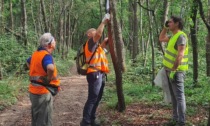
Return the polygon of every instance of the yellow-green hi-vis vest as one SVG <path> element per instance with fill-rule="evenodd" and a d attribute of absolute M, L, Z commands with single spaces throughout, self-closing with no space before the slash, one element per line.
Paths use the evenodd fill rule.
<path fill-rule="evenodd" d="M 168 45 L 165 52 L 163 62 L 164 67 L 171 69 L 173 68 L 176 58 L 178 54 L 178 51 L 174 48 L 177 40 L 181 34 L 184 35 L 185 39 L 186 37 L 186 45 L 184 53 L 184 57 L 182 59 L 181 63 L 178 67 L 176 71 L 184 71 L 188 70 L 188 41 L 187 36 L 184 32 L 180 31 L 178 32 L 173 36 L 170 39 L 168 43 Z"/>

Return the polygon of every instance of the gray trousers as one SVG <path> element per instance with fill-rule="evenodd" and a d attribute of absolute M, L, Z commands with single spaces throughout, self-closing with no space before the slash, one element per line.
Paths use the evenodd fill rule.
<path fill-rule="evenodd" d="M 30 100 L 32 105 L 31 108 L 32 121 L 31 125 L 34 126 L 52 126 L 52 118 L 53 102 L 53 98 L 51 94 L 50 93 L 41 95 L 37 95 L 33 94 L 30 93 Z"/>
<path fill-rule="evenodd" d="M 180 124 L 185 124 L 185 118 L 186 108 L 186 104 L 184 90 L 184 84 L 185 72 L 176 72 L 173 79 L 169 79 L 169 87 L 171 95 L 172 100 L 173 112 L 173 119 L 179 123 Z M 169 77 L 170 71 L 166 71 L 167 73 L 168 79 Z"/>

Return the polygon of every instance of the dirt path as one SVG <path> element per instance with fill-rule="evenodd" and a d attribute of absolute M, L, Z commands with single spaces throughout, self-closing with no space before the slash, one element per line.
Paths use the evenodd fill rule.
<path fill-rule="evenodd" d="M 82 112 L 87 96 L 87 84 L 85 76 L 76 75 L 76 69 L 74 68 L 70 71 L 73 76 L 67 77 L 61 77 L 61 85 L 62 89 L 58 95 L 54 97 L 54 103 L 53 122 L 54 126 L 79 126 L 79 123 L 82 117 Z M 128 106 L 127 107 L 126 111 L 122 113 L 118 113 L 117 111 L 112 111 L 105 109 L 100 109 L 104 107 L 99 107 L 99 115 L 104 121 L 103 126 L 115 125 L 117 122 L 117 125 L 128 126 L 162 126 L 170 117 L 171 112 L 171 108 L 165 107 L 159 104 L 154 104 L 156 103 L 150 105 L 146 103 L 135 103 Z M 0 113 L 0 126 L 31 126 L 31 118 L 30 108 L 31 104 L 28 96 L 26 96 L 19 100 L 17 104 L 10 107 L 1 112 Z M 206 115 L 206 110 L 201 107 L 198 108 L 198 113 L 191 116 L 187 116 L 187 120 L 199 126 L 203 119 L 207 119 Z"/>
<path fill-rule="evenodd" d="M 53 122 L 54 126 L 79 126 L 79 123 L 82 117 L 82 112 L 87 96 L 87 83 L 85 77 L 86 76 L 81 76 L 75 75 L 75 68 L 70 72 L 74 75 L 70 77 L 61 77 L 61 87 L 62 89 L 59 94 L 55 97 L 54 98 L 54 105 Z M 15 105 L 14 105 L 0 113 L 0 126 L 30 126 L 31 122 L 30 113 L 30 108 L 31 104 L 28 96 L 26 96 L 20 101 Z"/>

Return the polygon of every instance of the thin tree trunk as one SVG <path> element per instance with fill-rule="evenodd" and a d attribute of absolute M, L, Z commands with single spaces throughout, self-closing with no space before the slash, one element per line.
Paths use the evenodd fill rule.
<path fill-rule="evenodd" d="M 136 58 L 138 54 L 137 51 L 138 53 L 138 30 L 139 32 L 138 28 L 139 29 L 138 25 L 137 10 L 137 0 L 135 0 L 133 4 L 133 18 L 134 16 L 133 24 L 133 53 L 132 57 L 134 64 L 136 60 Z"/>
<path fill-rule="evenodd" d="M 41 8 L 41 10 L 43 18 L 44 26 L 44 30 L 45 32 L 49 32 L 47 21 L 46 12 L 44 1 L 45 0 L 40 0 Z"/>
<path fill-rule="evenodd" d="M 3 73 L 1 63 L 0 61 L 0 80 L 4 79 L 3 78 Z"/>
<path fill-rule="evenodd" d="M 21 0 L 22 15 L 22 27 L 23 27 L 22 31 L 23 41 L 25 46 L 27 46 L 27 16 L 26 11 L 25 0 Z"/>
<path fill-rule="evenodd" d="M 142 13 L 143 14 L 141 6 L 139 9 L 140 11 L 140 15 L 139 13 L 140 17 L 139 22 L 140 28 L 139 26 L 140 30 L 139 28 L 140 41 L 141 45 L 140 43 L 141 47 L 142 48 L 139 47 L 140 50 L 138 50 L 142 52 L 142 56 L 144 56 L 145 47 L 144 49 L 145 45 L 145 44 L 143 40 L 143 28 L 142 30 L 143 24 L 141 23 L 143 23 L 142 19 L 143 19 Z M 143 1 L 138 1 L 142 4 Z M 138 51 L 138 53 L 139 53 L 139 52 Z"/>
<path fill-rule="evenodd" d="M 121 30 L 119 26 L 119 24 L 117 20 L 116 13 L 116 9 L 115 5 L 116 1 L 115 0 L 111 1 L 110 2 L 110 8 L 112 13 L 110 14 L 113 16 L 111 21 L 114 21 L 110 23 L 109 21 L 108 26 L 109 43 L 110 51 L 114 67 L 116 79 L 116 84 L 118 100 L 117 108 L 119 112 L 120 112 L 124 111 L 126 107 L 125 108 L 125 103 L 123 91 L 122 80 L 122 73 L 124 69 L 124 65 L 123 50 L 124 44 L 122 38 Z M 114 38 L 116 46 L 114 45 L 113 40 Z M 116 50 L 116 54 L 115 52 L 114 50 Z M 117 57 L 116 55 L 117 53 Z M 112 36 L 113 35 L 115 36 Z M 116 47 L 118 48 L 115 48 Z"/>
<path fill-rule="evenodd" d="M 128 15 L 129 26 L 129 35 L 132 36 L 133 36 L 133 13 L 132 15 L 133 11 L 132 7 L 133 9 L 132 5 L 132 1 L 130 0 L 129 1 L 129 9 L 128 7 L 129 11 L 129 17 Z M 133 55 L 133 51 L 132 51 L 134 47 L 133 44 L 133 38 L 131 37 L 129 37 L 129 47 L 128 48 L 130 53 L 128 53 L 132 56 Z"/>
<path fill-rule="evenodd" d="M 197 45 L 198 41 L 197 43 L 197 17 L 198 5 L 196 0 L 193 1 L 193 6 L 191 12 L 192 10 L 191 14 L 191 18 L 193 22 L 193 26 L 192 24 L 190 28 L 191 34 L 192 47 L 193 53 L 193 78 L 195 86 L 197 85 L 198 79 L 198 51 L 197 47 L 198 49 Z"/>
<path fill-rule="evenodd" d="M 49 11 L 48 24 L 48 28 L 49 32 L 53 34 L 51 30 L 52 26 L 52 23 L 50 22 L 53 22 L 52 18 L 54 14 L 52 11 L 53 9 L 53 2 L 54 1 L 50 0 L 49 7 Z"/>
<path fill-rule="evenodd" d="M 63 59 L 63 45 L 64 41 L 63 34 L 63 26 L 64 22 L 63 15 L 63 11 L 62 13 L 63 9 L 62 10 L 63 6 L 61 4 L 61 12 L 60 19 L 59 24 L 60 22 L 60 27 L 57 29 L 60 31 L 59 34 L 60 45 L 60 49 L 62 57 Z"/>
<path fill-rule="evenodd" d="M 63 48 L 62 49 L 63 53 L 62 51 L 63 55 L 63 58 L 64 60 L 67 54 L 66 53 L 66 21 L 67 23 L 66 18 L 67 14 L 66 13 L 66 5 L 65 8 L 64 12 L 63 16 L 64 14 L 63 28 Z M 65 4 L 64 3 L 64 5 L 65 5 Z"/>
<path fill-rule="evenodd" d="M 152 19 L 150 15 L 150 11 L 147 11 L 149 22 L 149 26 L 150 36 L 150 40 L 152 52 L 152 80 L 156 79 L 155 78 L 155 68 L 154 53 L 154 46 L 153 35 L 152 30 L 153 32 L 152 28 L 153 30 L 152 25 L 152 21 L 151 23 Z M 147 7 L 149 7 L 149 1 L 147 1 Z M 152 81 L 152 85 L 154 86 L 154 81 Z"/>
<path fill-rule="evenodd" d="M 71 21 L 70 12 L 70 7 L 69 7 L 67 12 L 67 16 L 66 29 L 66 38 L 67 36 L 66 41 L 67 51 L 67 55 L 69 53 L 70 45 L 70 39 L 71 41 L 70 36 L 70 25 Z"/>
<path fill-rule="evenodd" d="M 204 14 L 203 6 L 201 0 L 197 0 L 199 8 L 200 15 L 207 28 L 208 32 L 208 34 L 206 40 L 206 57 L 207 71 L 207 76 L 210 76 L 210 25 L 208 21 L 207 21 L 205 17 L 206 17 Z M 210 100 L 209 102 L 209 113 L 208 122 L 207 126 L 210 126 Z M 210 19 L 210 14 L 209 17 Z"/>
<path fill-rule="evenodd" d="M 168 13 L 170 4 L 169 0 L 164 0 L 163 5 L 163 13 L 161 25 L 163 26 L 166 21 L 168 17 Z"/>
<path fill-rule="evenodd" d="M 43 30 L 44 32 L 42 25 L 42 16 L 41 12 L 42 12 L 41 8 L 41 4 L 39 3 L 38 2 L 39 7 L 38 11 L 39 11 L 37 15 L 38 25 L 37 23 L 38 27 L 38 31 L 40 35 L 43 34 Z M 37 0 L 35 0 L 35 1 L 36 1 Z"/>
<path fill-rule="evenodd" d="M 144 65 L 142 66 L 146 67 L 147 59 L 147 51 L 149 46 L 150 38 L 150 36 L 152 35 L 148 34 L 148 38 L 146 42 L 144 43 L 146 43 L 144 48 L 145 48 L 144 62 Z"/>
<path fill-rule="evenodd" d="M 100 13 L 101 21 L 103 17 L 102 12 L 103 12 L 102 9 L 103 7 L 104 9 L 102 0 L 99 0 Z M 103 39 L 105 37 L 105 33 L 103 32 L 101 39 Z"/>
<path fill-rule="evenodd" d="M 31 16 L 33 23 L 34 30 L 36 34 L 36 37 L 38 40 L 39 36 L 38 37 L 39 33 L 37 31 L 37 23 L 35 22 L 37 22 L 34 16 L 34 12 L 33 8 L 34 4 L 37 8 L 36 3 L 34 3 L 34 0 L 31 0 Z"/>
<path fill-rule="evenodd" d="M 5 28 L 4 23 L 4 16 L 0 16 L 0 34 L 3 33 L 4 33 L 4 26 Z M 0 8 L 0 12 L 1 10 L 0 15 L 4 15 L 4 0 L 1 0 L 0 6 L 1 4 Z"/>
<path fill-rule="evenodd" d="M 207 76 L 210 76 L 210 25 L 208 21 L 205 17 L 207 16 L 204 15 L 203 6 L 201 0 L 197 0 L 199 7 L 199 9 L 200 15 L 202 19 L 205 24 L 208 31 L 208 34 L 206 40 L 206 57 L 207 71 Z M 209 16 L 208 18 L 210 18 Z"/>
<path fill-rule="evenodd" d="M 162 19 L 161 26 L 163 27 L 165 23 L 168 19 L 168 15 L 170 4 L 169 0 L 164 0 L 163 5 L 163 12 L 164 16 L 163 14 Z M 165 49 L 166 43 L 162 42 L 159 41 L 160 45 L 161 46 L 163 46 L 160 48 Z"/>
<path fill-rule="evenodd" d="M 55 11 L 55 7 L 54 9 L 55 0 L 51 0 L 51 10 L 50 8 L 51 12 L 50 10 L 50 15 L 49 28 L 51 33 L 56 37 L 57 37 L 57 35 L 55 31 L 55 24 L 54 26 L 53 22 L 55 19 L 54 20 L 55 14 L 54 15 Z"/>
<path fill-rule="evenodd" d="M 10 28 L 13 32 L 14 28 L 14 22 L 13 13 L 13 9 L 12 4 L 13 6 L 12 1 L 13 0 L 10 0 L 10 25 L 11 27 Z"/>

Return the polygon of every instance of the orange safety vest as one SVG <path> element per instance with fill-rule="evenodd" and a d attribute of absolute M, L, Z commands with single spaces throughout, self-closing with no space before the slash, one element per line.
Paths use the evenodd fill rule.
<path fill-rule="evenodd" d="M 86 63 L 88 63 L 91 57 L 93 58 L 91 60 L 89 66 L 87 70 L 87 73 L 95 72 L 97 71 L 101 71 L 105 73 L 108 73 L 109 71 L 108 65 L 108 61 L 104 51 L 100 45 L 99 46 L 96 51 L 93 57 L 92 56 L 93 54 L 93 52 L 90 52 L 88 48 L 88 40 L 85 45 L 85 51 Z"/>
<path fill-rule="evenodd" d="M 30 77 L 30 81 L 34 81 L 30 83 L 29 88 L 29 92 L 33 94 L 46 94 L 50 92 L 45 88 L 46 87 L 40 85 L 36 83 L 33 82 L 35 81 L 40 82 L 42 83 L 43 81 L 39 78 L 42 77 L 47 77 L 47 74 L 43 68 L 42 63 L 42 61 L 45 55 L 49 54 L 50 53 L 45 50 L 41 50 L 39 51 L 35 51 L 32 55 L 30 65 L 30 71 L 29 73 Z M 59 86 L 60 85 L 60 81 L 57 77 L 57 71 L 55 63 L 54 65 L 54 69 L 53 78 L 50 82 L 51 85 Z"/>

